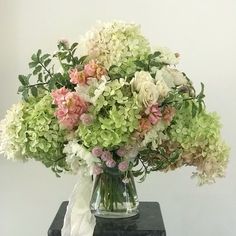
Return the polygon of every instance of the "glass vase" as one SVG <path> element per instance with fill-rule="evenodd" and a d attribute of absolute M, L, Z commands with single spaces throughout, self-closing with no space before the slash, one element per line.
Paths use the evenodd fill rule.
<path fill-rule="evenodd" d="M 116 168 L 106 168 L 101 174 L 96 176 L 95 178 L 91 200 L 90 205 L 91 212 L 96 216 L 106 218 L 125 218 L 134 216 L 138 214 L 138 207 L 139 203 L 136 190 L 134 179 L 131 171 L 129 170 L 125 172 L 121 172 Z"/>

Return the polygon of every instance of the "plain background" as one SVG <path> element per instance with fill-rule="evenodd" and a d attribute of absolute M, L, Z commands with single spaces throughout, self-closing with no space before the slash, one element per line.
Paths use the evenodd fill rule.
<path fill-rule="evenodd" d="M 235 135 L 236 109 L 235 105 L 236 67 L 236 0 L 181 0 L 177 1 L 141 0 L 57 0 L 53 1 L 43 0 L 38 1 L 28 0 L 0 0 L 0 79 L 1 83 L 0 100 L 0 119 L 9 107 L 21 98 L 15 94 L 18 87 L 17 74 L 28 74 L 27 64 L 32 53 L 41 48 L 46 52 L 53 52 L 56 48 L 56 41 L 61 38 L 67 38 L 72 42 L 79 39 L 79 35 L 84 34 L 98 20 L 106 21 L 116 19 L 135 22 L 141 24 L 143 33 L 150 39 L 153 46 L 158 45 L 167 46 L 181 54 L 181 62 L 178 68 L 184 70 L 198 88 L 201 81 L 206 84 L 206 101 L 209 111 L 216 111 L 221 115 L 223 126 L 222 134 L 232 148 L 226 178 L 220 179 L 213 185 L 201 187 L 196 186 L 196 181 L 191 179 L 192 168 L 184 168 L 168 173 L 152 173 L 143 184 L 137 184 L 140 200 L 160 202 L 168 236 L 236 236 L 236 164 Z M 59 179 L 41 164 L 31 161 L 25 164 L 8 161 L 1 156 L 0 163 L 0 236 L 46 236 L 48 228 L 61 202 L 68 199 L 76 180 L 76 176 L 66 175 Z"/>

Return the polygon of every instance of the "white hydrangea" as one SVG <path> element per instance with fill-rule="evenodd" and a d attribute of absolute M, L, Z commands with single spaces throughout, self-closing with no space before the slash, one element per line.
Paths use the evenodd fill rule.
<path fill-rule="evenodd" d="M 143 59 L 146 55 L 150 53 L 150 48 L 149 43 L 145 37 L 141 34 L 139 26 L 135 24 L 127 23 L 120 21 L 115 21 L 107 23 L 102 23 L 98 24 L 95 28 L 88 32 L 81 42 L 85 49 L 84 53 L 96 59 L 101 63 L 108 69 L 112 65 L 120 66 L 121 64 L 138 59 Z"/>
<path fill-rule="evenodd" d="M 167 136 L 162 132 L 164 131 L 166 127 L 164 123 L 160 121 L 161 122 L 159 122 L 153 126 L 153 128 L 145 134 L 144 140 L 142 142 L 140 146 L 143 147 L 147 147 L 148 144 L 152 144 L 151 145 L 152 150 L 156 150 L 162 142 L 162 141 L 167 139 Z"/>
<path fill-rule="evenodd" d="M 106 87 L 107 82 L 109 78 L 108 76 L 102 76 L 98 82 L 97 78 L 90 78 L 88 84 L 82 85 L 78 84 L 75 88 L 76 91 L 83 100 L 87 102 L 92 103 L 95 107 L 96 103 L 96 102 L 99 97 L 104 91 Z"/>
<path fill-rule="evenodd" d="M 22 145 L 23 143 L 21 139 L 22 135 L 19 134 L 23 132 L 24 132 L 23 122 L 23 105 L 22 103 L 18 103 L 16 104 L 15 104 L 8 110 L 4 119 L 0 121 L 0 154 L 4 154 L 7 158 L 7 159 L 16 160 L 25 160 L 25 158 L 22 154 L 22 149 L 23 151 Z"/>
<path fill-rule="evenodd" d="M 79 170 L 84 174 L 87 175 L 92 175 L 93 173 L 93 168 L 95 163 L 99 162 L 99 159 L 95 157 L 82 145 L 78 144 L 79 143 L 75 140 L 71 140 L 73 141 L 69 141 L 67 145 L 65 145 L 63 152 L 64 153 L 66 154 L 66 161 L 72 171 L 72 173 L 77 174 Z"/>
<path fill-rule="evenodd" d="M 156 62 L 157 61 L 161 63 L 165 63 L 171 65 L 175 65 L 179 63 L 179 58 L 178 54 L 177 54 L 173 52 L 169 49 L 165 47 L 159 47 L 154 50 L 157 51 L 161 53 L 161 55 L 156 58 Z"/>

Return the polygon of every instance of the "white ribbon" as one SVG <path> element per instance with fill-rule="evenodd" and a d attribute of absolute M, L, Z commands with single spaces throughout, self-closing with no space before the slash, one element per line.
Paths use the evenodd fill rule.
<path fill-rule="evenodd" d="M 85 176 L 83 173 L 79 172 L 79 180 L 75 186 L 71 196 L 69 200 L 69 203 L 67 207 L 67 211 L 64 220 L 64 224 L 62 230 L 62 236 L 92 236 L 95 227 L 96 221 L 95 217 L 91 214 L 90 209 L 90 201 L 92 189 L 92 181 L 91 176 Z"/>

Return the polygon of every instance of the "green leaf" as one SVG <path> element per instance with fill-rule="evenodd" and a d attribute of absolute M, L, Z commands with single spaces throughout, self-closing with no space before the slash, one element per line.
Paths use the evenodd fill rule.
<path fill-rule="evenodd" d="M 42 62 L 43 61 L 49 57 L 50 57 L 50 54 L 44 54 L 41 58 Z"/>
<path fill-rule="evenodd" d="M 32 62 L 31 62 L 27 65 L 29 65 L 29 68 L 35 68 L 33 67 L 37 66 L 38 62 L 34 61 Z"/>
<path fill-rule="evenodd" d="M 50 79 L 48 84 L 49 88 L 50 91 L 54 89 L 55 88 L 56 88 L 55 84 L 56 86 L 56 78 L 52 78 Z"/>
<path fill-rule="evenodd" d="M 39 65 L 34 69 L 33 74 L 34 75 L 38 74 L 41 70 L 43 68 L 41 67 L 43 66 Z"/>
<path fill-rule="evenodd" d="M 37 52 L 37 55 L 38 61 L 41 55 L 42 51 L 40 48 Z"/>
<path fill-rule="evenodd" d="M 78 45 L 78 43 L 76 42 L 74 43 L 73 43 L 70 49 L 71 50 L 75 49 Z"/>
<path fill-rule="evenodd" d="M 29 85 L 29 76 L 21 75 L 19 75 L 18 78 L 22 85 L 26 86 Z"/>
<path fill-rule="evenodd" d="M 31 57 L 32 61 L 37 62 L 38 62 L 38 59 L 36 54 L 33 54 Z"/>
<path fill-rule="evenodd" d="M 23 86 L 19 86 L 17 93 L 19 94 L 20 93 L 24 91 L 25 89 L 25 87 Z"/>
<path fill-rule="evenodd" d="M 155 57 L 159 57 L 161 54 L 161 52 L 159 51 L 157 51 L 153 53 L 154 58 Z"/>
<path fill-rule="evenodd" d="M 197 105 L 193 102 L 192 105 L 192 117 L 195 117 L 197 115 L 198 109 Z"/>
<path fill-rule="evenodd" d="M 43 77 L 42 73 L 39 73 L 38 76 L 38 82 L 43 82 Z"/>
<path fill-rule="evenodd" d="M 28 89 L 25 89 L 22 94 L 24 100 L 27 101 L 28 101 L 29 94 L 27 93 L 29 92 Z"/>
<path fill-rule="evenodd" d="M 52 59 L 47 59 L 44 63 L 45 68 L 46 67 L 50 64 L 51 60 Z"/>
<path fill-rule="evenodd" d="M 34 86 L 32 87 L 31 88 L 31 94 L 35 97 L 39 96 L 38 95 L 38 92 L 36 87 Z"/>
<path fill-rule="evenodd" d="M 78 64 L 83 64 L 85 60 L 86 60 L 88 56 L 86 55 L 84 56 L 83 56 L 78 60 Z"/>

